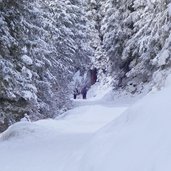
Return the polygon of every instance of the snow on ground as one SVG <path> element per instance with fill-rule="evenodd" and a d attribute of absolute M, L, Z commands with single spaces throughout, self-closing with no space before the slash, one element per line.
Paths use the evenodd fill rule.
<path fill-rule="evenodd" d="M 153 91 L 135 103 L 128 107 L 129 102 L 115 105 L 103 100 L 95 100 L 89 99 L 84 101 L 79 99 L 74 102 L 80 106 L 67 112 L 61 117 L 56 118 L 56 120 L 43 120 L 32 123 L 26 122 L 20 122 L 10 127 L 7 131 L 0 135 L 0 171 L 72 171 L 159 171 L 171 171 L 171 136 L 170 132 L 171 128 L 171 115 L 170 111 L 171 93 L 171 77 L 169 77 L 165 88 L 160 91 Z"/>
<path fill-rule="evenodd" d="M 87 100 L 82 99 L 82 95 L 77 96 L 77 98 L 78 99 L 74 100 L 74 105 L 77 106 L 90 105 L 94 105 L 98 104 L 104 106 L 111 106 L 115 105 L 115 107 L 118 106 L 123 106 L 127 107 L 136 102 L 134 101 L 136 101 L 144 96 L 144 95 L 148 93 L 146 91 L 143 93 L 134 95 L 125 91 L 123 93 L 123 89 L 122 91 L 114 91 L 110 84 L 103 84 L 100 82 L 98 82 L 92 86 L 91 87 L 88 92 L 87 95 Z"/>
<path fill-rule="evenodd" d="M 67 112 L 61 117 L 54 120 L 51 119 L 47 120 L 43 120 L 32 123 L 26 122 L 22 122 L 12 125 L 7 131 L 0 135 L 0 171 L 48 171 L 46 170 L 55 171 L 62 171 L 66 169 L 69 171 L 71 169 L 66 165 L 71 161 L 76 162 L 83 155 L 84 151 L 95 132 L 101 128 L 112 120 L 119 116 L 127 107 L 109 107 L 104 105 L 102 106 L 97 104 L 97 105 L 86 106 L 86 105 L 81 106 Z M 75 167 L 79 165 L 77 164 L 72 166 Z"/>
<path fill-rule="evenodd" d="M 171 96 L 171 76 L 167 82 L 168 82 L 167 86 L 163 90 L 159 92 L 150 92 L 147 96 L 140 100 L 126 111 L 118 118 L 99 131 L 95 136 L 84 155 L 79 162 L 79 167 L 76 169 L 79 171 L 114 171 L 112 170 L 121 171 L 171 171 L 171 136 L 170 132 L 171 128 L 171 112 L 170 108 Z"/>

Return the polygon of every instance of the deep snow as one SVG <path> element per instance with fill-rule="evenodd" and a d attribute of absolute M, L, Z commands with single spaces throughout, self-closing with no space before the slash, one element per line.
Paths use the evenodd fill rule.
<path fill-rule="evenodd" d="M 72 167 L 74 169 L 79 165 L 73 163 L 78 161 L 82 157 L 87 146 L 87 145 L 92 138 L 95 132 L 115 118 L 123 112 L 127 107 L 112 107 L 97 105 L 90 105 L 83 104 L 83 106 L 78 107 L 66 113 L 61 117 L 54 120 L 42 120 L 34 123 L 24 122 L 18 123 L 12 126 L 5 132 L 1 135 L 0 140 L 0 171 L 49 171 L 57 171 L 70 170 L 69 163 L 73 160 Z"/>
<path fill-rule="evenodd" d="M 0 152 L 1 156 L 0 161 L 0 170 L 5 171 L 92 171 L 171 171 L 171 136 L 170 132 L 171 128 L 170 120 L 171 121 L 170 105 L 171 99 L 171 75 L 167 80 L 165 88 L 160 91 L 155 89 L 143 98 L 138 100 L 136 103 L 129 107 L 122 104 L 115 106 L 103 101 L 98 100 L 98 101 L 89 100 L 85 101 L 80 100 L 76 100 L 75 103 L 79 103 L 80 106 L 67 112 L 61 117 L 54 120 L 42 120 L 34 123 L 22 122 L 16 124 L 10 127 L 7 131 L 0 135 Z"/>
<path fill-rule="evenodd" d="M 160 91 L 155 90 L 155 89 L 142 99 L 141 99 L 131 107 L 123 113 L 120 117 L 113 121 L 104 128 L 99 131 L 95 136 L 91 143 L 87 148 L 87 150 L 79 162 L 79 166 L 77 170 L 88 171 L 114 171 L 112 170 L 121 171 L 171 171 L 171 133 L 170 135 L 171 125 L 170 123 L 171 119 L 171 112 L 170 108 L 171 96 L 171 75 L 167 80 L 164 88 Z"/>

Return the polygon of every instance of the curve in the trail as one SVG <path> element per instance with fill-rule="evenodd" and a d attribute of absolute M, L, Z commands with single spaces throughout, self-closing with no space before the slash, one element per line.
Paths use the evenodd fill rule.
<path fill-rule="evenodd" d="M 98 130 L 117 117 L 127 108 L 125 107 L 117 107 L 105 105 L 100 105 L 95 103 L 92 105 L 85 104 L 85 100 L 83 105 L 71 110 L 67 112 L 61 117 L 54 120 L 43 120 L 32 123 L 28 123 L 24 122 L 18 123 L 9 128 L 7 131 L 0 135 L 0 152 L 1 156 L 0 163 L 0 170 L 5 171 L 49 171 L 62 171 L 67 170 L 71 167 L 68 165 L 72 164 L 72 169 L 77 166 L 76 162 L 81 158 L 90 141 L 93 136 Z M 73 161 L 74 163 L 70 162 Z"/>

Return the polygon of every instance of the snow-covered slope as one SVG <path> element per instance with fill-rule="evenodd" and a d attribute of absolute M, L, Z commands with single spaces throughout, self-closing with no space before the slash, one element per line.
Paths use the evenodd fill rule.
<path fill-rule="evenodd" d="M 68 112 L 62 117 L 55 120 L 43 120 L 36 122 L 32 123 L 22 122 L 16 124 L 10 127 L 7 131 L 0 135 L 0 171 L 57 171 L 70 170 L 71 165 L 74 170 L 79 165 L 75 163 L 80 160 L 83 155 L 87 145 L 96 131 L 114 119 L 126 109 L 125 107 L 110 107 L 98 105 L 94 105 L 90 106 L 82 106 L 74 109 Z"/>
<path fill-rule="evenodd" d="M 89 32 L 87 30 L 89 27 L 89 21 L 84 10 L 84 5 L 78 0 L 37 0 L 33 1 L 23 0 L 0 0 L 0 103 L 0 132 L 5 130 L 12 124 L 22 119 L 26 113 L 30 118 L 33 121 L 40 119 L 53 118 L 59 114 L 64 110 L 71 108 L 69 97 L 73 89 L 69 85 L 75 72 L 80 67 L 83 73 L 90 64 L 90 59 L 94 51 L 89 44 L 92 40 Z"/>
<path fill-rule="evenodd" d="M 0 170 L 5 171 L 48 171 L 46 170 L 55 171 L 130 171 L 171 171 L 171 150 L 170 146 L 171 142 L 171 136 L 170 132 L 171 126 L 170 122 L 171 120 L 170 108 L 171 96 L 171 76 L 167 80 L 165 88 L 160 91 L 153 91 L 127 109 L 122 103 L 119 107 L 103 104 L 95 104 L 90 105 L 90 101 L 84 102 L 81 106 L 69 111 L 61 117 L 54 120 L 42 120 L 37 122 L 31 123 L 24 122 L 18 123 L 10 127 L 7 131 L 0 135 L 0 153 L 2 157 L 0 159 Z"/>
<path fill-rule="evenodd" d="M 171 133 L 170 135 L 171 123 L 170 125 L 171 117 L 170 106 L 171 98 L 170 93 L 171 95 L 171 83 L 161 91 L 156 93 L 152 92 L 141 100 L 131 107 L 123 114 L 117 119 L 98 132 L 95 137 L 84 156 L 81 160 L 78 170 L 87 171 L 114 171 L 112 170 L 121 171 L 171 171 L 171 146 L 170 148 L 171 140 Z M 168 79 L 168 83 L 171 79 Z"/>

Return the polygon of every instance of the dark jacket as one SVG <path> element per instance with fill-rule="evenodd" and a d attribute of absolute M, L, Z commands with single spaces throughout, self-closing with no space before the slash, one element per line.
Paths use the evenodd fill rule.
<path fill-rule="evenodd" d="M 88 87 L 83 87 L 81 91 L 81 94 L 86 94 L 88 89 L 86 88 Z"/>

